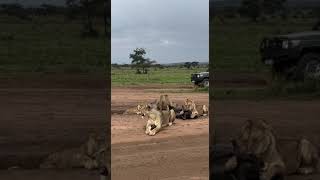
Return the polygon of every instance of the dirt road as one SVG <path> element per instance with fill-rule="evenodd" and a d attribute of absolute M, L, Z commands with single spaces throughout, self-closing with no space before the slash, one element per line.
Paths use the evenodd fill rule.
<path fill-rule="evenodd" d="M 37 169 L 41 161 L 49 154 L 58 150 L 77 147 L 84 143 L 90 132 L 104 133 L 100 136 L 105 136 L 106 129 L 106 117 L 105 102 L 106 92 L 102 81 L 97 79 L 92 81 L 82 76 L 77 82 L 77 77 L 68 80 L 64 76 L 56 79 L 53 76 L 48 79 L 41 77 L 37 78 L 42 80 L 32 79 L 20 79 L 0 78 L 1 85 L 0 86 L 0 148 L 0 179 L 47 179 L 50 177 L 60 177 L 56 179 L 70 179 L 70 177 L 76 177 L 76 172 L 83 175 L 84 179 L 95 179 L 99 178 L 98 172 L 67 171 L 50 171 L 41 170 Z M 7 171 L 11 167 L 18 167 L 19 169 Z"/>
<path fill-rule="evenodd" d="M 122 115 L 121 113 L 126 109 L 134 106 L 141 102 L 151 102 L 159 97 L 161 93 L 152 91 L 149 89 L 136 89 L 112 88 L 112 95 L 112 180 L 118 180 L 135 179 L 139 180 L 158 179 L 174 180 L 187 179 L 200 179 L 207 180 L 209 172 L 208 165 L 208 118 L 203 118 L 189 121 L 177 120 L 174 125 L 165 129 L 155 136 L 151 137 L 144 134 L 143 126 L 145 125 L 145 120 L 136 115 Z M 173 102 L 182 103 L 186 97 L 192 98 L 198 103 L 208 105 L 208 94 L 204 93 L 167 93 Z"/>

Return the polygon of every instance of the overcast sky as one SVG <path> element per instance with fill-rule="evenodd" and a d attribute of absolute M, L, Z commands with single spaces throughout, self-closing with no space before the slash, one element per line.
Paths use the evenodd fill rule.
<path fill-rule="evenodd" d="M 112 63 L 130 63 L 129 55 L 135 48 L 140 47 L 146 48 L 147 54 L 146 56 L 160 63 L 182 62 L 189 61 L 199 61 L 208 62 L 209 30 L 208 24 L 209 20 L 208 10 L 209 0 L 112 0 Z"/>

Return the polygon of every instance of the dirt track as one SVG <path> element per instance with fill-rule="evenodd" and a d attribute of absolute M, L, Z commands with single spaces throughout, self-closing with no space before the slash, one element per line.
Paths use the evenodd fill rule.
<path fill-rule="evenodd" d="M 120 115 L 124 110 L 135 105 L 140 102 L 150 102 L 160 97 L 160 92 L 151 92 L 150 90 L 136 89 L 112 88 L 112 95 L 112 180 L 118 180 L 135 179 L 139 180 L 158 179 L 175 180 L 186 179 L 208 179 L 209 170 L 208 169 L 208 118 L 203 118 L 196 120 L 185 121 L 181 120 L 177 120 L 175 125 L 167 128 L 154 137 L 146 136 L 143 129 L 145 122 L 142 118 L 136 115 Z M 202 93 L 167 93 L 173 102 L 182 103 L 186 97 L 194 98 L 197 103 L 208 105 L 208 94 Z"/>
<path fill-rule="evenodd" d="M 0 111 L 1 115 L 0 122 L 0 170 L 0 179 L 44 179 L 60 177 L 56 179 L 70 179 L 70 177 L 77 177 L 75 174 L 79 173 L 83 179 L 93 179 L 100 178 L 97 171 L 89 172 L 80 170 L 70 171 L 49 171 L 37 169 L 41 161 L 49 154 L 58 150 L 77 147 L 83 143 L 91 132 L 97 132 L 104 136 L 106 131 L 106 119 L 105 102 L 106 92 L 103 84 L 105 80 L 102 81 L 97 79 L 90 85 L 92 82 L 84 77 L 77 81 L 75 76 L 70 82 L 64 76 L 55 80 L 58 82 L 43 78 L 42 81 L 22 79 L 12 80 L 13 79 L 0 78 L 1 85 L 0 92 Z M 6 169 L 12 167 L 19 167 L 19 169 L 7 171 Z"/>
<path fill-rule="evenodd" d="M 15 166 L 33 168 L 49 153 L 59 149 L 76 147 L 84 141 L 90 131 L 105 132 L 105 114 L 105 92 L 97 86 L 87 89 L 85 81 L 79 86 L 73 82 L 72 86 L 65 88 L 63 84 L 58 87 L 41 87 L 36 85 L 32 88 L 26 87 L 20 87 L 20 82 L 8 87 L 1 83 L 0 96 L 1 117 L 0 132 L 0 168 Z M 120 116 L 125 109 L 143 101 L 149 102 L 159 97 L 160 93 L 165 91 L 171 92 L 181 87 L 174 87 L 160 86 L 161 90 L 143 90 L 139 88 L 112 88 L 112 110 L 113 114 L 112 125 L 112 161 L 113 179 L 135 179 L 147 179 L 156 176 L 160 179 L 189 179 L 207 179 L 208 169 L 208 118 L 192 121 L 178 121 L 175 125 L 163 131 L 154 137 L 144 136 L 143 131 L 144 120 L 137 116 Z M 267 101 L 226 100 L 222 101 L 214 101 L 214 125 L 217 131 L 217 139 L 223 141 L 233 136 L 242 122 L 248 118 L 262 118 L 270 121 L 276 131 L 277 135 L 283 138 L 296 138 L 305 135 L 317 144 L 320 144 L 319 121 L 319 107 L 320 101 L 283 101 L 273 100 Z M 55 179 L 98 179 L 97 171 L 89 172 L 85 170 L 47 171 L 34 169 L 30 170 L 0 170 L 0 179 L 46 179 L 50 178 Z M 208 95 L 204 93 L 189 93 L 180 91 L 184 93 L 168 93 L 177 103 L 182 103 L 185 97 L 192 97 L 199 103 L 208 104 Z M 290 180 L 320 179 L 316 176 L 306 177 L 289 177 Z"/>

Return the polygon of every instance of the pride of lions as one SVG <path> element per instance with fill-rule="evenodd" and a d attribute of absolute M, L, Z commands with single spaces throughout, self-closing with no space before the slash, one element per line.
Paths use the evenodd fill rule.
<path fill-rule="evenodd" d="M 290 149 L 285 150 L 281 150 L 281 144 L 276 136 L 272 127 L 265 120 L 247 120 L 241 128 L 239 133 L 232 141 L 232 145 L 234 154 L 223 165 L 223 172 L 228 172 L 236 170 L 240 172 L 240 177 L 234 178 L 240 180 L 250 180 L 247 175 L 249 171 L 248 168 L 253 169 L 259 177 L 252 178 L 259 180 L 282 180 L 286 175 L 294 173 L 304 175 L 316 173 L 320 171 L 319 151 L 315 145 L 310 142 L 307 138 L 303 138 L 292 140 Z M 191 99 L 186 99 L 184 104 L 180 106 L 172 102 L 167 95 L 161 95 L 159 99 L 152 103 L 143 105 L 139 105 L 133 109 L 126 110 L 125 114 L 132 113 L 140 115 L 147 120 L 145 128 L 145 134 L 152 136 L 158 133 L 162 128 L 173 125 L 176 118 L 180 118 L 185 119 L 208 115 L 208 109 L 205 105 L 197 106 Z M 40 167 L 43 168 L 66 168 L 81 167 L 89 169 L 95 169 L 104 167 L 102 159 L 105 159 L 105 144 L 99 143 L 96 136 L 90 136 L 87 142 L 79 148 L 53 153 L 47 157 Z M 240 165 L 246 160 L 246 165 Z M 293 154 L 291 157 L 287 154 Z"/>
<path fill-rule="evenodd" d="M 194 101 L 190 99 L 185 99 L 184 105 L 179 105 L 173 102 L 169 99 L 168 95 L 160 95 L 159 99 L 151 103 L 145 104 L 139 104 L 137 107 L 129 109 L 123 113 L 126 114 L 137 114 L 147 118 L 147 121 L 145 129 L 145 134 L 153 136 L 160 131 L 163 127 L 171 126 L 174 122 L 176 118 L 184 119 L 193 119 L 197 118 L 201 116 L 208 116 L 208 109 L 206 105 L 196 105 Z"/>

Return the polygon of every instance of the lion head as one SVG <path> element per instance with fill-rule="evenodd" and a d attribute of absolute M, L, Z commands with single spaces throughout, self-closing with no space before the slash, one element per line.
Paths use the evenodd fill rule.
<path fill-rule="evenodd" d="M 237 144 L 239 153 L 252 154 L 253 154 L 258 157 L 263 157 L 271 151 L 276 149 L 276 144 L 275 137 L 271 128 L 265 121 L 261 120 L 247 120 L 244 125 L 241 129 L 240 133 L 235 140 L 236 144 Z"/>
<path fill-rule="evenodd" d="M 156 104 L 152 103 L 148 103 L 150 104 L 142 104 L 137 106 L 137 113 L 139 116 L 140 114 L 142 118 L 143 118 L 149 114 L 149 113 L 152 109 L 156 109 L 157 108 Z"/>
<path fill-rule="evenodd" d="M 196 108 L 196 106 L 193 100 L 192 100 L 188 98 L 186 98 L 185 102 L 183 107 L 184 111 L 188 111 L 191 112 L 190 118 L 194 118 L 198 116 L 199 113 L 198 112 Z"/>

